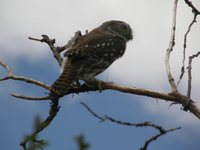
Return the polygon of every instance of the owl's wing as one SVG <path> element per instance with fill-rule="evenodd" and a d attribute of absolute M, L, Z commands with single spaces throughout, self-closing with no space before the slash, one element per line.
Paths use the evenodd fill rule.
<path fill-rule="evenodd" d="M 85 40 L 81 40 L 81 38 L 74 46 L 64 53 L 64 57 L 67 57 L 72 59 L 73 60 L 82 59 L 86 58 L 91 55 L 96 55 L 100 57 L 104 57 L 112 55 L 114 56 L 114 55 L 118 56 L 123 55 L 124 52 L 126 47 L 126 42 L 121 38 L 117 36 L 109 35 L 99 34 L 95 36 L 88 37 L 82 38 Z"/>

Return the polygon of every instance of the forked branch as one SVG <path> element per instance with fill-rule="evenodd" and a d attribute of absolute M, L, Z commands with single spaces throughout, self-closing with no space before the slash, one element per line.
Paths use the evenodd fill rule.
<path fill-rule="evenodd" d="M 102 116 L 99 115 L 94 112 L 88 105 L 83 102 L 80 102 L 94 117 L 100 120 L 100 122 L 108 121 L 121 125 L 123 125 L 131 127 L 151 127 L 159 131 L 159 133 L 151 137 L 147 140 L 146 140 L 144 144 L 140 149 L 141 150 L 147 150 L 148 146 L 151 142 L 155 141 L 160 137 L 163 135 L 168 134 L 166 133 L 170 132 L 181 129 L 181 127 L 174 128 L 170 129 L 167 130 L 162 127 L 163 126 L 156 125 L 152 123 L 147 121 L 140 123 L 136 123 L 126 122 L 118 120 L 115 119 L 106 115 Z"/>
<path fill-rule="evenodd" d="M 192 8 L 192 12 L 195 14 L 199 15 L 200 13 L 200 11 L 195 7 L 191 1 L 187 0 L 185 0 L 185 2 L 188 6 Z"/>

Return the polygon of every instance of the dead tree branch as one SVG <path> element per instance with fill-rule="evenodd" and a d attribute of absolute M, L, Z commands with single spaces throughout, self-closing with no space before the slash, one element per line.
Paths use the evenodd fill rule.
<path fill-rule="evenodd" d="M 188 68 L 187 66 L 188 70 L 188 81 L 187 96 L 190 97 L 191 97 L 192 81 L 192 60 L 200 55 L 200 51 L 195 54 L 189 57 Z"/>
<path fill-rule="evenodd" d="M 21 95 L 13 93 L 10 94 L 10 95 L 16 98 L 24 100 L 31 100 L 38 101 L 45 100 L 49 100 L 49 96 L 37 97 L 29 96 Z"/>
<path fill-rule="evenodd" d="M 40 39 L 29 37 L 27 37 L 31 40 L 42 42 L 44 42 L 49 45 L 50 48 L 53 54 L 55 59 L 56 59 L 60 66 L 61 66 L 63 59 L 60 55 L 59 51 L 57 49 L 54 45 L 55 43 L 55 39 L 51 39 L 46 35 L 42 35 L 42 39 Z"/>
<path fill-rule="evenodd" d="M 168 133 L 169 132 L 170 132 L 181 129 L 181 127 L 174 128 L 170 129 L 167 130 L 162 127 L 163 126 L 156 125 L 152 123 L 147 121 L 140 123 L 122 122 L 124 121 L 117 120 L 113 118 L 106 115 L 102 116 L 99 115 L 94 112 L 88 105 L 83 102 L 80 102 L 80 104 L 81 104 L 96 118 L 100 120 L 100 122 L 108 121 L 121 125 L 129 126 L 140 127 L 151 127 L 159 131 L 159 134 L 153 136 L 146 141 L 145 142 L 142 148 L 139 149 L 142 150 L 147 150 L 148 145 L 152 142 L 157 140 L 157 139 L 163 135 Z"/>
<path fill-rule="evenodd" d="M 61 47 L 57 46 L 59 47 L 55 47 L 54 45 L 56 40 L 55 39 L 51 39 L 46 35 L 42 35 L 42 39 L 40 39 L 29 37 L 27 37 L 31 40 L 42 42 L 45 42 L 49 46 L 51 51 L 52 51 L 53 54 L 55 59 L 56 59 L 59 64 L 60 67 L 62 64 L 63 59 L 60 55 L 61 52 L 68 49 L 69 48 L 74 44 L 78 37 L 82 36 L 80 31 L 79 31 L 75 32 L 75 33 L 74 37 L 70 38 L 72 39 L 68 41 L 67 44 Z"/>
<path fill-rule="evenodd" d="M 188 30 L 186 32 L 184 36 L 183 51 L 183 57 L 181 71 L 181 76 L 180 74 L 179 80 L 177 84 L 178 86 L 180 82 L 184 75 L 185 71 L 185 64 L 186 54 L 187 40 L 188 34 L 189 34 L 194 23 L 196 22 L 197 14 L 194 14 L 194 16 L 191 22 L 188 27 Z"/>
<path fill-rule="evenodd" d="M 32 79 L 27 77 L 14 75 L 12 71 L 8 65 L 2 61 L 0 61 L 0 65 L 5 68 L 7 72 L 7 76 L 3 78 L 0 78 L 0 81 L 10 80 L 9 79 L 21 81 L 29 83 L 34 84 L 43 88 L 47 90 L 50 90 L 51 87 L 49 85 L 45 84 L 44 83 L 37 80 Z"/>
<path fill-rule="evenodd" d="M 170 55 L 173 50 L 173 48 L 175 44 L 175 38 L 176 24 L 176 20 L 177 8 L 178 0 L 175 0 L 174 2 L 173 15 L 172 26 L 171 30 L 171 34 L 170 39 L 169 46 L 166 51 L 165 62 L 166 71 L 168 78 L 170 84 L 172 89 L 172 93 L 179 93 L 173 77 L 171 72 L 169 60 L 170 59 Z"/>
<path fill-rule="evenodd" d="M 56 41 L 55 39 L 51 39 L 46 35 L 42 35 L 42 39 L 38 39 L 30 37 L 29 38 L 28 36 L 29 40 L 39 41 L 40 42 L 44 42 L 49 45 L 50 48 L 54 56 L 54 57 L 58 62 L 61 67 L 61 65 L 63 60 L 61 56 L 60 55 L 59 51 L 57 51 L 56 47 L 54 45 Z"/>
<path fill-rule="evenodd" d="M 143 146 L 143 147 L 140 148 L 140 150 L 147 150 L 148 145 L 152 142 L 156 140 L 163 135 L 168 134 L 166 133 L 172 132 L 176 130 L 180 130 L 182 128 L 180 127 L 176 127 L 178 128 L 174 128 L 166 130 L 164 128 L 164 132 L 161 132 L 156 135 L 152 136 L 151 138 L 146 141 L 145 142 Z"/>
<path fill-rule="evenodd" d="M 187 0 L 185 0 L 185 2 L 188 6 L 192 8 L 192 12 L 195 14 L 199 15 L 200 13 L 200 11 L 193 5 L 191 1 Z"/>

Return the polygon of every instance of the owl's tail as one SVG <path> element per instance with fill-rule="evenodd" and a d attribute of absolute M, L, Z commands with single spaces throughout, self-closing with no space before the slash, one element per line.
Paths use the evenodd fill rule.
<path fill-rule="evenodd" d="M 69 62 L 67 63 L 66 63 L 63 69 L 63 71 L 57 80 L 52 84 L 49 96 L 51 100 L 57 100 L 61 97 L 62 97 L 68 92 L 75 80 L 77 75 L 77 65 Z"/>

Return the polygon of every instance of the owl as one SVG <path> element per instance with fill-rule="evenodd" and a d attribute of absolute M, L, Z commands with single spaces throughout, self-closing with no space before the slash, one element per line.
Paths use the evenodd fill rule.
<path fill-rule="evenodd" d="M 57 80 L 52 84 L 49 96 L 51 100 L 57 100 L 66 94 L 68 90 L 72 87 L 75 82 L 82 80 L 86 82 L 92 80 L 96 76 L 106 70 L 114 61 L 123 56 L 126 48 L 126 43 L 133 38 L 132 30 L 129 24 L 122 21 L 113 20 L 107 21 L 102 24 L 98 27 L 92 30 L 88 33 L 82 36 L 78 37 L 73 45 L 64 53 L 64 58 L 63 65 L 63 70 L 61 74 Z"/>

